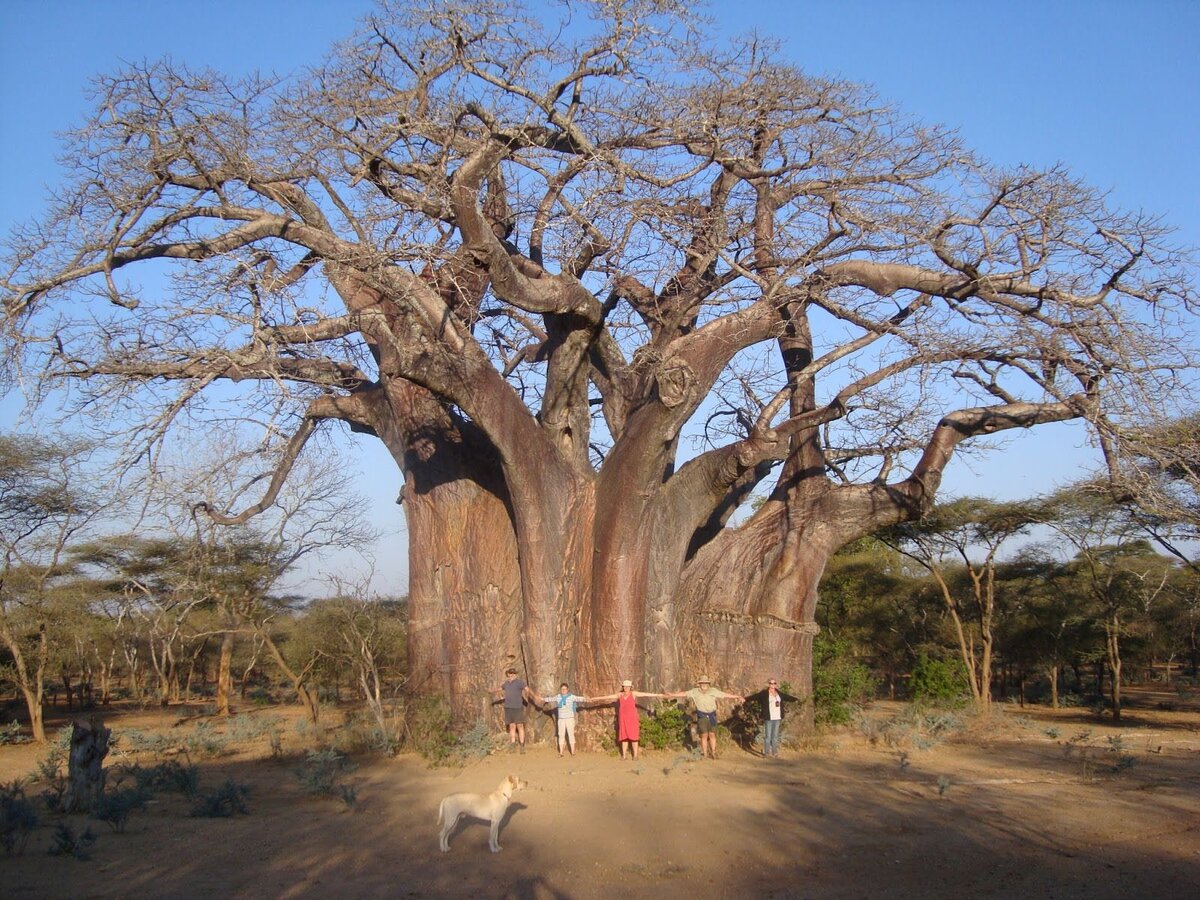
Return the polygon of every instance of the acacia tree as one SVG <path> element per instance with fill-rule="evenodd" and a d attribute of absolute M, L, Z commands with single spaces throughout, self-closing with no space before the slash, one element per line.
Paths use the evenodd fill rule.
<path fill-rule="evenodd" d="M 1122 710 L 1123 643 L 1137 627 L 1144 625 L 1152 610 L 1164 597 L 1175 564 L 1172 560 L 1157 553 L 1143 535 L 1141 525 L 1129 515 L 1129 509 L 1114 502 L 1110 495 L 1086 483 L 1060 491 L 1048 500 L 1046 521 L 1076 552 L 1067 570 L 1080 582 L 1081 591 L 1092 601 L 1090 614 L 1104 634 L 1104 656 L 1109 672 L 1109 699 L 1115 720 L 1120 721 Z"/>
<path fill-rule="evenodd" d="M 1009 429 L 1121 412 L 1123 397 L 1163 388 L 1186 364 L 1172 317 L 1194 298 L 1166 229 L 1148 216 L 1119 214 L 1062 170 L 995 170 L 975 158 L 947 131 L 912 124 L 856 85 L 804 75 L 758 38 L 715 47 L 695 33 L 689 4 L 658 1 L 564 3 L 561 21 L 538 22 L 516 2 L 448 2 L 423 7 L 388 1 L 321 66 L 293 80 L 233 79 L 157 61 L 98 79 L 96 111 L 68 148 L 76 167 L 48 218 L 14 237 L 4 303 L 11 341 L 55 384 L 71 380 L 83 407 L 100 400 L 135 419 L 140 446 L 152 445 L 182 421 L 259 421 L 279 460 L 265 503 L 313 434 L 339 423 L 382 440 L 404 473 L 410 577 L 410 688 L 445 695 L 462 716 L 510 659 L 543 694 L 567 677 L 592 692 L 633 676 L 658 689 L 702 668 L 735 685 L 778 674 L 808 693 L 816 587 L 829 554 L 850 540 L 923 513 L 960 443 Z M 760 482 L 768 500 L 736 528 L 730 516 Z"/>
<path fill-rule="evenodd" d="M 1169 416 L 1170 408 L 1165 405 L 1150 408 L 1157 415 L 1150 423 L 1144 418 L 1124 429 L 1105 429 L 1102 445 L 1108 465 L 1109 487 L 1117 501 L 1154 541 L 1195 572 L 1200 572 L 1200 567 L 1185 551 L 1184 543 L 1200 538 L 1200 413 L 1192 412 L 1173 418 Z"/>
<path fill-rule="evenodd" d="M 66 570 L 65 555 L 68 547 L 92 521 L 103 506 L 78 485 L 77 466 L 88 449 L 80 444 L 58 444 L 25 435 L 0 435 L 0 642 L 11 658 L 12 676 L 24 699 L 34 741 L 45 742 L 43 702 L 47 669 L 69 639 L 62 626 L 78 612 L 77 594 L 59 586 Z"/>

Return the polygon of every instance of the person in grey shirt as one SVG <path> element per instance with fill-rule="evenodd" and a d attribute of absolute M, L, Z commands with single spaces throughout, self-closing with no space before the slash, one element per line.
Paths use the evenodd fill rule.
<path fill-rule="evenodd" d="M 503 699 L 505 722 L 510 739 L 510 750 L 519 745 L 520 753 L 525 753 L 525 718 L 524 703 L 527 698 L 540 705 L 543 701 L 518 676 L 517 669 L 509 667 L 506 671 L 506 678 L 500 687 L 492 690 L 492 694 Z"/>

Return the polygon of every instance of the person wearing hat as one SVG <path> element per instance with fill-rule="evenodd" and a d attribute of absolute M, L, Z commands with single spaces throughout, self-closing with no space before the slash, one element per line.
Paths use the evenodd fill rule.
<path fill-rule="evenodd" d="M 706 675 L 701 675 L 697 680 L 697 687 L 685 692 L 667 693 L 666 698 L 687 699 L 694 704 L 697 714 L 697 724 L 700 737 L 702 755 L 716 760 L 717 732 L 717 700 L 721 698 L 735 699 L 739 703 L 744 702 L 745 697 L 712 687 L 711 679 Z"/>
<path fill-rule="evenodd" d="M 616 694 L 593 698 L 594 702 L 607 702 L 616 701 L 617 713 L 618 744 L 622 760 L 627 758 L 627 746 L 631 751 L 632 758 L 636 760 L 639 756 L 640 740 L 640 720 L 636 702 L 638 698 L 662 698 L 663 694 L 633 691 L 633 680 L 622 680 L 620 691 Z"/>

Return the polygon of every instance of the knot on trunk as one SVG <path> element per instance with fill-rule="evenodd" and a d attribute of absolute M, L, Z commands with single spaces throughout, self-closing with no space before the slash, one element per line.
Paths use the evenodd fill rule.
<path fill-rule="evenodd" d="M 682 403 L 688 396 L 695 381 L 694 373 L 688 364 L 680 360 L 670 360 L 659 369 L 655 376 L 658 395 L 662 404 L 668 408 L 674 408 Z"/>

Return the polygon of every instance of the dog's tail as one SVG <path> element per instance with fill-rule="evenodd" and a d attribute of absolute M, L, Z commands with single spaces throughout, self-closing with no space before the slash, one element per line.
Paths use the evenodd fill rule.
<path fill-rule="evenodd" d="M 443 799 L 439 804 L 437 819 L 436 823 L 439 827 L 443 824 L 444 820 L 444 810 L 445 800 Z"/>

